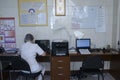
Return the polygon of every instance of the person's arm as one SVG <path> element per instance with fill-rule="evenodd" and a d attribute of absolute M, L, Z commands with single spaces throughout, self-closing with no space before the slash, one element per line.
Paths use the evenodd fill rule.
<path fill-rule="evenodd" d="M 45 56 L 46 56 L 46 52 L 40 47 L 36 44 L 36 50 L 35 50 L 37 54 L 38 52 L 38 55 Z"/>

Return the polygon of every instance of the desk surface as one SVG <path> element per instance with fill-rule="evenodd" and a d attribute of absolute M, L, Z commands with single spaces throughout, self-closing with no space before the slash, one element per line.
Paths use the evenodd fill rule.
<path fill-rule="evenodd" d="M 70 58 L 71 56 L 70 60 L 73 61 L 81 61 L 85 59 L 86 57 L 91 56 L 99 56 L 105 61 L 111 61 L 113 56 L 117 56 L 120 55 L 120 54 L 83 54 L 85 55 L 81 54 L 70 54 Z"/>
<path fill-rule="evenodd" d="M 98 55 L 103 56 L 108 56 L 115 55 L 119 55 L 119 53 L 117 52 L 110 53 L 108 52 L 104 53 L 100 52 L 93 52 L 90 54 L 86 54 L 74 53 L 70 53 L 69 56 L 86 56 L 93 55 L 97 55 L 100 56 Z M 15 53 L 2 53 L 4 54 L 0 54 L 0 57 L 5 56 L 3 57 L 8 56 L 19 56 L 19 54 Z M 50 57 L 51 55 L 47 53 L 46 56 L 38 56 L 41 57 Z"/>
<path fill-rule="evenodd" d="M 73 61 L 81 61 L 87 57 L 88 56 L 96 56 L 96 55 L 101 57 L 103 60 L 107 61 L 111 61 L 111 60 L 113 56 L 117 56 L 120 55 L 120 54 L 116 53 L 107 53 L 109 52 L 105 53 L 97 52 L 93 52 L 90 54 L 78 54 L 80 53 L 75 54 L 71 53 L 73 54 L 69 54 L 70 60 Z M 51 56 L 52 55 L 48 54 L 45 56 L 37 56 L 36 59 L 41 62 L 50 62 L 50 58 Z M 14 54 L 10 53 L 9 54 L 5 53 L 4 54 L 0 54 L 0 58 L 10 57 L 11 55 L 11 57 L 14 56 L 12 57 L 19 56 L 18 54 Z"/>

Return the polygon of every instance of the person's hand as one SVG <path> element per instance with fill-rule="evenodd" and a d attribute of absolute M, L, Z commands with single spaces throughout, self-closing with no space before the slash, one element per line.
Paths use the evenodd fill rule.
<path fill-rule="evenodd" d="M 46 55 L 45 51 L 42 55 L 42 56 L 46 56 Z"/>

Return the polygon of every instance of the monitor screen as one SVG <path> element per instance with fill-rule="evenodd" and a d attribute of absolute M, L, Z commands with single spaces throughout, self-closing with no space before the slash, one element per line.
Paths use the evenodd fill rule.
<path fill-rule="evenodd" d="M 91 44 L 91 40 L 89 39 L 76 39 L 76 48 L 79 49 L 90 49 Z"/>
<path fill-rule="evenodd" d="M 35 40 L 35 43 L 39 45 L 45 52 L 50 53 L 50 40 Z"/>

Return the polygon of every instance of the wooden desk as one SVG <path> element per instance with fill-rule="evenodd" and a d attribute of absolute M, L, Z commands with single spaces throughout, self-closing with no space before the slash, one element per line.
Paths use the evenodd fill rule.
<path fill-rule="evenodd" d="M 120 51 L 118 55 L 113 55 L 111 60 L 110 67 L 110 71 L 111 75 L 116 79 L 114 80 L 120 80 Z"/>
<path fill-rule="evenodd" d="M 110 61 L 110 69 L 106 70 L 104 70 L 108 72 L 117 80 L 119 80 L 120 78 L 119 74 L 120 76 L 120 53 L 118 54 L 111 54 L 107 53 L 109 54 L 105 53 L 107 54 L 83 54 L 85 55 L 77 54 L 70 54 L 69 57 L 70 55 L 70 60 L 71 62 L 80 61 L 84 60 L 85 58 L 92 55 L 92 56 L 96 55 L 101 57 L 104 61 Z"/>
<path fill-rule="evenodd" d="M 96 56 L 96 55 L 101 57 L 104 61 L 111 61 L 112 60 L 112 56 L 115 55 L 119 55 L 117 54 L 83 54 L 85 55 L 79 54 L 71 54 L 69 55 L 70 57 L 70 61 L 74 62 L 75 61 L 83 61 L 86 57 L 91 56 Z"/>
<path fill-rule="evenodd" d="M 119 80 L 120 79 L 119 74 L 120 76 L 120 52 L 119 54 L 105 53 L 106 54 L 100 53 L 93 53 L 91 54 L 83 54 L 85 55 L 79 54 L 71 54 L 68 56 L 70 60 L 70 62 L 81 61 L 87 57 L 87 56 L 91 56 L 92 54 L 92 56 L 97 55 L 101 57 L 104 61 L 110 61 L 110 70 L 109 68 L 110 75 L 111 73 L 113 77 L 117 80 Z M 53 57 L 49 54 L 45 55 L 47 56 L 38 56 L 36 57 L 37 61 L 44 62 L 50 62 L 51 64 L 51 57 Z M 0 54 L 0 60 L 7 58 L 6 59 L 8 58 L 6 57 L 15 57 L 19 55 L 16 54 Z"/>
<path fill-rule="evenodd" d="M 106 54 L 101 53 L 97 53 L 85 54 L 84 55 L 82 54 L 76 53 L 78 54 L 69 54 L 70 60 L 70 61 L 74 62 L 75 61 L 80 61 L 84 60 L 87 56 L 92 56 L 90 55 L 95 56 L 96 55 L 101 57 L 104 61 L 114 61 L 112 59 L 115 57 L 120 55 L 120 54 L 114 54 L 110 53 L 112 54 L 108 53 L 104 53 Z M 52 56 L 49 54 L 45 55 L 47 56 L 38 56 L 36 57 L 37 61 L 42 62 L 50 62 L 50 60 Z M 20 56 L 18 54 L 14 54 L 10 53 L 12 54 L 0 54 L 0 60 L 3 60 L 4 58 L 4 60 L 8 58 L 9 57 L 15 57 Z"/>

